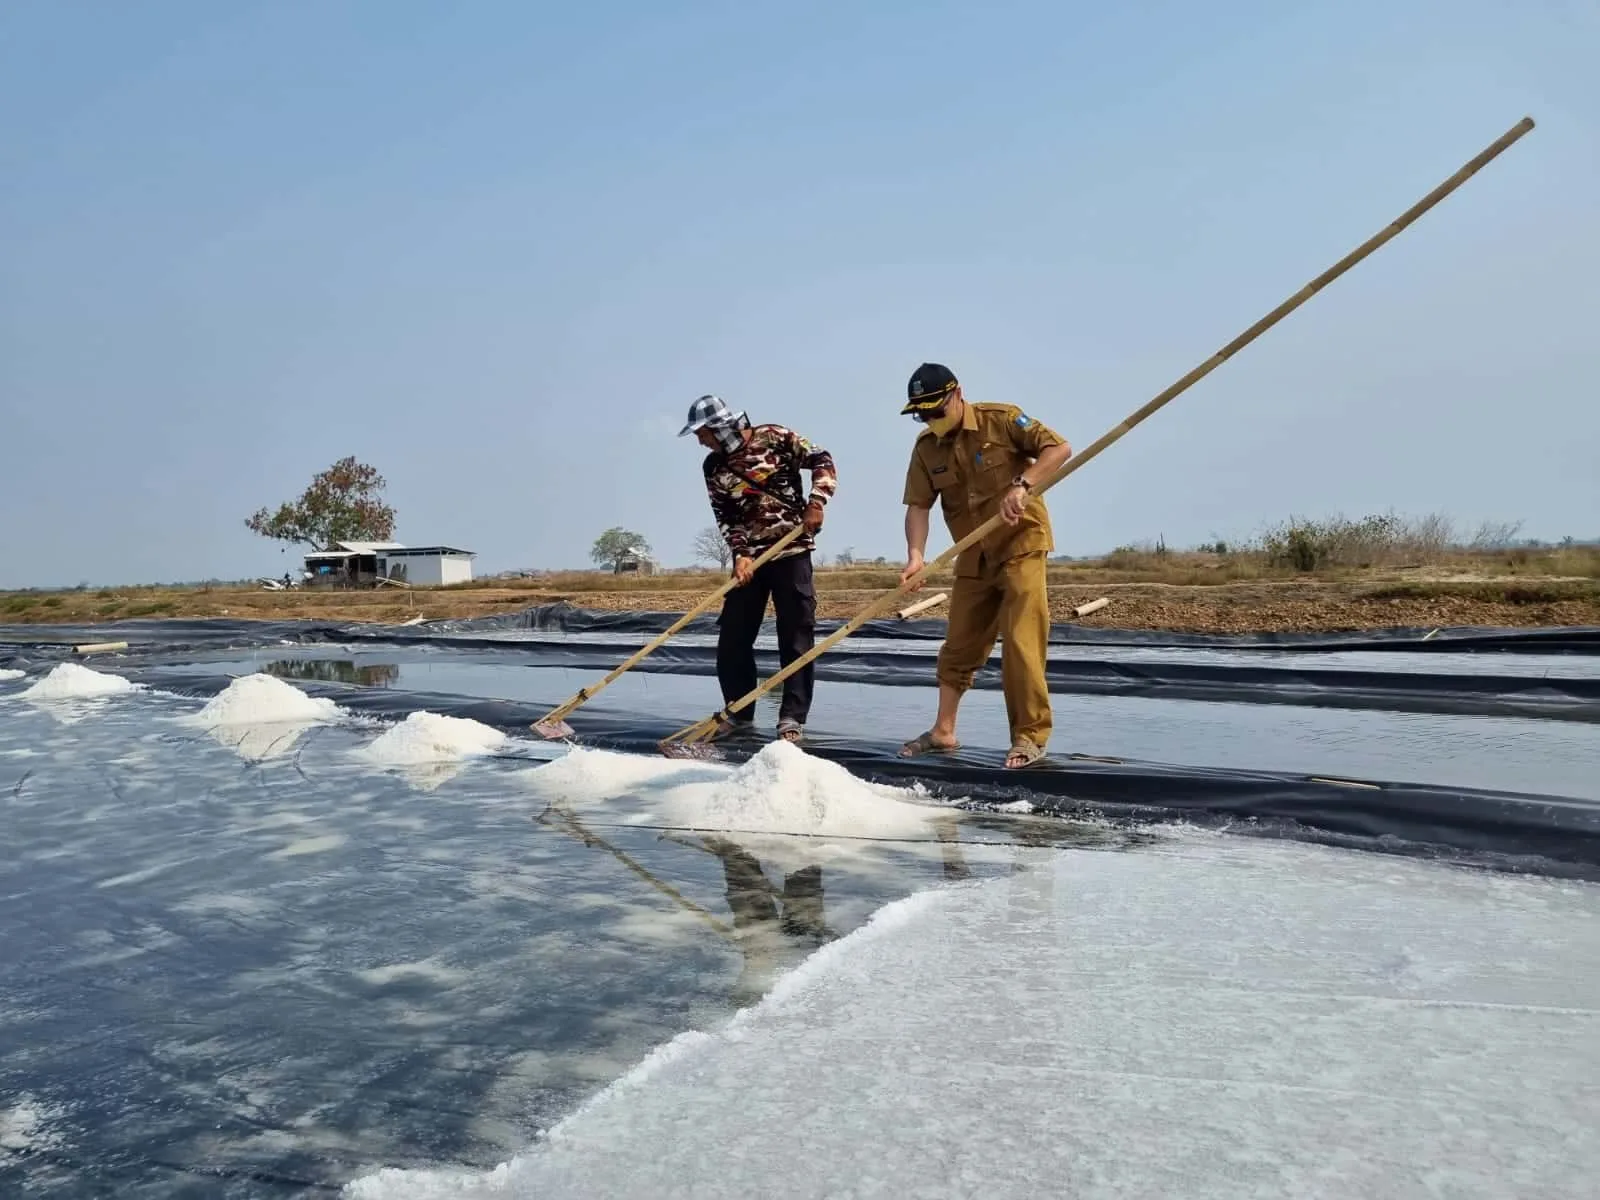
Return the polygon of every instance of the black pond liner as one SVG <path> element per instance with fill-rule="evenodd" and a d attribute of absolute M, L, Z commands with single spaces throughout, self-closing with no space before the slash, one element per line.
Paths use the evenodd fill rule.
<path fill-rule="evenodd" d="M 1589 633 L 1600 650 L 1600 630 L 1530 630 L 1409 636 L 1397 629 L 1380 647 L 1391 650 L 1474 650 L 1505 655 L 1506 671 L 1453 673 L 1181 661 L 1122 662 L 1054 657 L 1045 668 L 1052 693 L 1536 719 L 1600 723 L 1600 675 L 1577 678 L 1515 673 L 1516 654 L 1494 642 L 1507 639 L 1526 653 L 1547 653 L 1556 642 L 1540 638 L 1559 633 L 1569 644 L 1558 653 L 1577 654 Z M 0 627 L 0 667 L 36 668 L 71 656 L 74 644 L 127 641 L 123 661 L 279 645 L 421 646 L 492 653 L 500 663 L 514 656 L 519 665 L 591 670 L 603 675 L 632 653 L 632 643 L 664 630 L 677 618 L 671 614 L 593 613 L 554 604 L 500 617 L 407 626 L 235 620 L 121 622 L 105 626 Z M 929 687 L 935 666 L 930 655 L 861 648 L 848 638 L 815 661 L 819 681 Z M 715 647 L 670 641 L 632 668 L 640 674 L 715 675 Z M 1344 640 L 1346 635 L 1316 635 L 1316 640 L 1271 644 L 1222 637 L 1181 643 L 1186 648 L 1350 651 L 1380 646 Z M 857 636 L 925 641 L 942 636 L 943 622 L 890 622 L 863 625 Z M 617 643 L 562 643 L 518 634 L 614 634 Z M 973 681 L 982 691 L 1001 688 L 997 654 Z M 756 652 L 763 679 L 780 669 L 775 652 Z M 1076 639 L 1070 626 L 1056 627 L 1055 645 L 1088 644 L 1095 639 Z M 692 622 L 684 633 L 715 634 L 714 617 Z M 1181 644 L 1154 639 L 1104 643 L 1154 647 Z"/>
<path fill-rule="evenodd" d="M 1003 751 L 972 750 L 902 759 L 896 743 L 808 732 L 804 749 L 868 781 L 904 785 L 920 783 L 931 795 L 985 811 L 1026 799 L 1040 814 L 1138 824 L 1179 820 L 1245 833 L 1430 857 L 1504 870 L 1600 880 L 1600 803 L 1579 798 L 1281 772 L 1208 768 L 1132 760 L 1056 755 L 1019 772 L 1002 769 Z M 311 695 L 326 696 L 352 712 L 395 721 L 419 709 L 472 720 L 523 737 L 548 708 L 507 701 L 296 680 L 296 686 Z M 669 720 L 660 714 L 583 709 L 569 716 L 577 744 L 629 753 L 657 754 L 661 740 L 707 712 Z M 229 686 L 228 675 L 122 670 L 119 674 L 164 691 L 208 698 Z M 765 743 L 753 739 L 717 746 L 727 763 L 743 762 Z"/>
<path fill-rule="evenodd" d="M 1091 659 L 1052 659 L 1045 667 L 1051 693 L 1479 716 L 1533 718 L 1585 723 L 1600 723 L 1600 676 L 1585 678 L 1286 667 L 1184 662 L 1119 662 Z M 929 689 L 934 683 L 935 662 L 931 655 L 855 649 L 846 641 L 814 661 L 819 681 Z M 486 643 L 480 641 L 446 647 L 453 650 L 489 652 L 499 664 L 513 659 L 518 666 L 586 670 L 602 677 L 632 653 L 630 646 L 525 641 Z M 630 669 L 640 674 L 715 676 L 716 647 L 668 643 Z M 999 692 L 1003 680 L 997 656 L 974 677 L 975 688 Z M 764 680 L 782 666 L 776 651 L 756 651 L 757 670 Z"/>
<path fill-rule="evenodd" d="M 1065 645 L 1192 648 L 1220 650 L 1373 651 L 1379 650 L 1457 652 L 1466 650 L 1540 654 L 1600 654 L 1600 627 L 1483 628 L 1479 627 L 1407 627 L 1327 633 L 1194 634 L 1152 630 L 1127 630 L 1058 623 L 1051 627 L 1050 644 Z M 607 632 L 652 635 L 662 632 L 680 618 L 678 613 L 593 611 L 560 602 L 490 617 L 433 621 L 410 627 L 345 626 L 342 636 L 353 637 L 367 629 L 383 640 L 436 640 L 453 636 L 524 630 L 575 633 Z M 852 636 L 930 640 L 942 640 L 947 623 L 943 619 L 902 620 L 886 618 L 865 622 Z M 707 613 L 690 622 L 682 632 L 715 634 L 717 617 Z M 823 637 L 846 624 L 845 620 L 818 620 L 817 632 Z"/>

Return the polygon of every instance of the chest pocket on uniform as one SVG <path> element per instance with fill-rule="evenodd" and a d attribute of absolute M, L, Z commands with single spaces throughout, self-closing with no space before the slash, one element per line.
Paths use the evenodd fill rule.
<path fill-rule="evenodd" d="M 976 452 L 972 466 L 973 476 L 973 490 L 979 497 L 988 498 L 1002 489 L 1016 473 L 1015 454 L 1008 444 L 1001 442 L 985 442 Z"/>

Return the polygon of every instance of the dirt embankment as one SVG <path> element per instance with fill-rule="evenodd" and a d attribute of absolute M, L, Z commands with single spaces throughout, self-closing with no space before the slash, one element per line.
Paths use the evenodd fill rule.
<path fill-rule="evenodd" d="M 1198 585 L 1077 580 L 1053 584 L 1050 590 L 1052 618 L 1105 628 L 1154 629 L 1208 633 L 1359 630 L 1392 626 L 1502 626 L 1600 625 L 1600 582 L 1591 579 L 1481 580 L 1252 581 Z M 0 623 L 78 624 L 137 618 L 309 619 L 386 622 L 493 615 L 564 599 L 579 607 L 609 610 L 684 612 L 715 586 L 717 581 L 674 578 L 658 587 L 643 579 L 613 590 L 478 586 L 447 589 L 275 592 L 254 588 L 134 589 L 0 595 Z M 818 615 L 824 618 L 850 618 L 883 593 L 882 588 L 853 586 L 854 578 L 833 586 L 818 573 Z M 1072 609 L 1104 595 L 1112 602 L 1095 613 L 1076 619 Z M 949 586 L 936 580 L 922 594 L 928 597 Z M 944 616 L 944 605 L 926 615 Z"/>

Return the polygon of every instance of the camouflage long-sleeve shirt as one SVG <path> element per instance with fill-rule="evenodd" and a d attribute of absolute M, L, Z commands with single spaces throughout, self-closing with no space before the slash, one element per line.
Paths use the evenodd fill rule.
<path fill-rule="evenodd" d="M 765 549 L 802 521 L 807 499 L 802 489 L 801 470 L 811 472 L 810 499 L 826 504 L 835 493 L 838 478 L 830 452 L 783 426 L 770 424 L 753 426 L 744 445 L 732 454 L 708 453 L 703 464 L 705 482 L 717 526 L 735 557 L 758 557 Z M 786 546 L 780 558 L 814 549 L 814 536 L 804 533 Z"/>

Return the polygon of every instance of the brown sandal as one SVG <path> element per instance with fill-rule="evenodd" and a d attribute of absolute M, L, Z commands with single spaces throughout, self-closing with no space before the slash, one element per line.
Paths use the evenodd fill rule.
<path fill-rule="evenodd" d="M 900 757 L 910 758 L 930 753 L 948 753 L 959 750 L 962 746 L 958 740 L 946 745 L 942 745 L 934 741 L 932 731 L 928 730 L 902 745 L 899 752 Z"/>
<path fill-rule="evenodd" d="M 1045 750 L 1026 738 L 1020 737 L 1015 739 L 1007 755 L 1005 768 L 1011 770 L 1022 769 L 1032 765 L 1044 756 Z"/>

